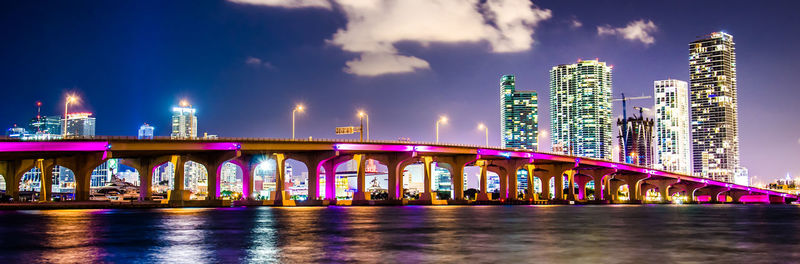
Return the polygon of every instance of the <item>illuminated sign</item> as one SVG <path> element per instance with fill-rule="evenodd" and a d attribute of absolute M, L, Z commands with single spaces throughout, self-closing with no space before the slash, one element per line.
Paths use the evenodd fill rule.
<path fill-rule="evenodd" d="M 361 131 L 360 127 L 349 126 L 347 127 L 336 127 L 335 129 L 335 133 L 338 135 L 345 135 L 349 134 L 360 133 Z"/>

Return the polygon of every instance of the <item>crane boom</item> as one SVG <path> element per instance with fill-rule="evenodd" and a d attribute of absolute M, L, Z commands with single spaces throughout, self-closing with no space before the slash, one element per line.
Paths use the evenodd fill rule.
<path fill-rule="evenodd" d="M 653 97 L 651 96 L 641 96 L 637 97 L 629 97 L 617 98 L 611 100 L 613 101 L 623 101 L 639 99 L 649 99 Z"/>

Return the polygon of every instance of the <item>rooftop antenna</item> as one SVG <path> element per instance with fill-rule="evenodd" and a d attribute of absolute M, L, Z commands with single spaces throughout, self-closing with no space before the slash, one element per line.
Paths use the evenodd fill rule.
<path fill-rule="evenodd" d="M 42 103 L 41 101 L 37 101 L 36 103 L 37 109 L 37 117 L 36 115 L 37 121 L 37 133 L 41 133 L 41 109 Z"/>

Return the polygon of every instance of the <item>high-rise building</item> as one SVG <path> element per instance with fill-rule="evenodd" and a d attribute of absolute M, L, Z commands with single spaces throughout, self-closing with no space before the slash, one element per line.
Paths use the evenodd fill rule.
<path fill-rule="evenodd" d="M 538 97 L 536 91 L 515 91 L 515 75 L 502 75 L 500 84 L 501 92 L 501 130 L 502 136 L 501 147 L 508 148 L 532 150 L 538 150 Z"/>
<path fill-rule="evenodd" d="M 95 127 L 96 119 L 92 117 L 92 113 L 84 112 L 78 113 L 71 113 L 67 115 L 67 136 L 95 136 Z"/>
<path fill-rule="evenodd" d="M 23 138 L 29 135 L 29 131 L 28 131 L 23 127 L 18 127 L 16 124 L 10 128 L 6 130 L 6 136 L 12 138 Z"/>
<path fill-rule="evenodd" d="M 737 104 L 736 58 L 733 37 L 723 32 L 714 32 L 701 39 L 695 40 L 689 44 L 689 57 L 691 120 L 693 171 L 701 176 L 731 183 L 739 166 L 739 150 Z"/>
<path fill-rule="evenodd" d="M 145 123 L 141 126 L 140 127 L 138 133 L 138 139 L 153 139 L 154 133 L 154 127 L 150 126 L 150 125 Z"/>
<path fill-rule="evenodd" d="M 171 138 L 180 139 L 192 139 L 197 138 L 197 119 L 195 114 L 196 110 L 191 106 L 189 106 L 184 103 L 183 102 L 181 107 L 174 107 L 172 111 L 173 111 L 172 120 L 172 129 Z"/>
<path fill-rule="evenodd" d="M 603 62 L 596 60 L 581 60 L 574 64 L 566 64 L 553 67 L 550 71 L 550 94 L 551 140 L 554 151 L 572 155 L 610 160 L 612 156 L 612 112 L 611 108 L 612 82 L 612 67 Z"/>
<path fill-rule="evenodd" d="M 654 81 L 655 107 L 655 111 L 656 163 L 656 168 L 674 172 L 689 174 L 691 173 L 691 147 L 689 118 L 690 114 L 688 104 L 688 84 L 684 81 L 668 79 L 670 80 L 660 80 Z"/>

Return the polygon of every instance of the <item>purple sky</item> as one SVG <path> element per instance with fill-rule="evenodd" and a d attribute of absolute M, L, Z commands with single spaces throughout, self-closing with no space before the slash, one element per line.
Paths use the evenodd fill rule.
<path fill-rule="evenodd" d="M 335 138 L 333 127 L 357 123 L 356 110 L 363 109 L 371 115 L 371 138 L 389 140 L 404 137 L 420 141 L 433 141 L 433 124 L 438 115 L 447 115 L 451 121 L 440 129 L 442 142 L 482 144 L 484 135 L 475 128 L 480 121 L 489 124 L 492 144 L 499 145 L 499 76 L 516 73 L 518 88 L 540 92 L 540 128 L 549 131 L 549 69 L 555 65 L 596 58 L 614 65 L 613 94 L 652 95 L 652 80 L 668 78 L 688 80 L 688 43 L 698 36 L 721 30 L 732 34 L 737 45 L 740 122 L 741 160 L 758 182 L 800 173 L 800 121 L 798 117 L 800 91 L 796 86 L 800 22 L 794 13 L 800 5 L 797 1 L 768 1 L 755 5 L 749 1 L 535 1 L 534 7 L 525 1 L 489 1 L 477 4 L 448 1 L 351 2 L 342 0 L 292 1 L 239 0 L 235 1 L 18 1 L 0 2 L 0 81 L 6 96 L 0 106 L 0 126 L 20 125 L 35 115 L 35 101 L 43 101 L 43 114 L 61 114 L 65 93 L 77 92 L 83 100 L 76 110 L 93 111 L 97 117 L 97 135 L 134 135 L 142 123 L 154 124 L 158 135 L 168 135 L 170 108 L 185 98 L 198 108 L 199 131 L 222 136 L 267 137 L 290 137 L 290 112 L 295 103 L 304 103 L 308 112 L 298 116 L 298 137 Z M 630 104 L 652 107 L 653 101 L 641 100 Z M 615 105 L 615 116 L 620 114 L 621 105 Z"/>

